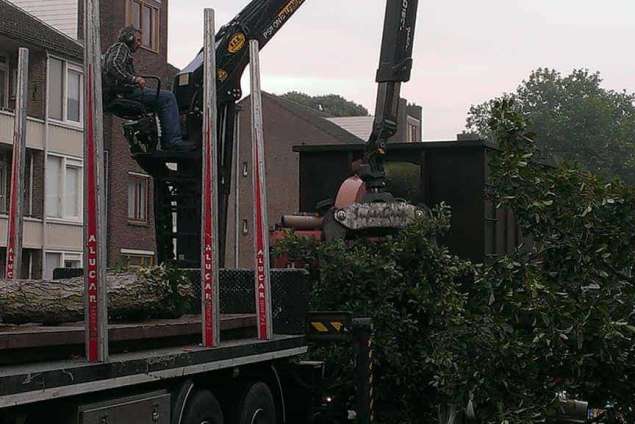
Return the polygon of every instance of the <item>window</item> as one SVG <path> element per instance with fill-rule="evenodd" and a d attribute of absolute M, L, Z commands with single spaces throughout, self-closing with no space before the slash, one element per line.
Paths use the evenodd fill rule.
<path fill-rule="evenodd" d="M 50 58 L 48 64 L 49 70 L 48 74 L 49 84 L 49 118 L 64 122 L 76 124 L 80 125 L 82 121 L 83 95 L 83 77 L 81 67 L 77 66 L 56 58 Z"/>
<path fill-rule="evenodd" d="M 66 103 L 67 107 L 67 120 L 79 123 L 81 118 L 81 93 L 82 89 L 81 84 L 82 73 L 75 69 L 69 69 L 67 73 L 67 99 Z"/>
<path fill-rule="evenodd" d="M 415 125 L 408 125 L 409 131 L 409 137 L 408 142 L 415 142 L 419 141 L 417 138 L 417 126 Z"/>
<path fill-rule="evenodd" d="M 73 254 L 65 253 L 64 256 L 63 262 L 65 268 L 73 268 L 77 269 L 82 267 L 81 256 L 80 254 Z"/>
<path fill-rule="evenodd" d="M 131 221 L 146 223 L 148 219 L 147 216 L 148 194 L 149 177 L 144 175 L 136 174 L 129 174 L 128 191 L 128 219 Z"/>
<path fill-rule="evenodd" d="M 82 214 L 82 204 L 81 200 L 82 186 L 82 164 L 79 160 L 65 157 L 49 155 L 47 159 L 46 170 L 46 212 L 48 217 L 68 219 L 73 220 L 80 221 Z"/>
<path fill-rule="evenodd" d="M 43 277 L 46 280 L 51 280 L 53 277 L 53 272 L 55 268 L 61 267 L 62 259 L 62 253 L 47 252 L 45 255 L 45 271 Z"/>
<path fill-rule="evenodd" d="M 159 9 L 148 2 L 143 0 L 128 0 L 127 5 L 127 24 L 134 26 L 142 31 L 142 46 L 154 51 L 158 51 L 159 17 Z"/>
<path fill-rule="evenodd" d="M 124 267 L 146 267 L 154 265 L 155 261 L 155 255 L 153 251 L 141 250 L 135 249 L 131 249 L 121 248 L 121 254 L 120 261 Z"/>
<path fill-rule="evenodd" d="M 57 268 L 82 268 L 82 256 L 80 253 L 58 252 L 45 252 L 45 269 L 43 279 L 50 280 L 53 278 L 53 271 Z"/>
<path fill-rule="evenodd" d="M 0 109 L 8 109 L 9 92 L 10 88 L 9 81 L 9 67 L 8 60 L 7 56 L 0 55 Z"/>

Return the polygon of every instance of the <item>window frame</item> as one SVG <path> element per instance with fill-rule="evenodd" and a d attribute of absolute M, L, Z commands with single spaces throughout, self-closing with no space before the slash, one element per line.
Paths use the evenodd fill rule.
<path fill-rule="evenodd" d="M 139 268 L 153 266 L 156 262 L 156 253 L 151 251 L 147 251 L 134 249 L 130 249 L 122 248 L 120 251 L 120 255 L 119 259 L 125 267 L 132 268 Z M 139 264 L 131 264 L 130 262 L 135 259 L 139 260 L 143 263 Z"/>
<path fill-rule="evenodd" d="M 59 189 L 56 200 L 58 210 L 60 216 L 55 216 L 49 215 L 47 195 L 45 198 L 45 203 L 44 212 L 47 219 L 66 221 L 66 222 L 81 223 L 83 220 L 83 162 L 81 158 L 53 153 L 49 153 L 46 158 L 45 179 L 48 168 L 48 161 L 50 157 L 55 158 L 60 160 L 60 175 L 58 175 L 58 185 Z M 68 215 L 64 201 L 66 194 L 66 174 L 68 168 L 78 168 L 78 175 L 76 191 L 78 210 L 77 216 L 73 215 Z"/>
<path fill-rule="evenodd" d="M 79 257 L 80 266 L 78 269 L 83 267 L 83 252 L 69 251 L 60 250 L 54 249 L 45 249 L 43 254 L 44 260 L 42 268 L 42 280 L 52 280 L 53 276 L 52 274 L 49 279 L 45 274 L 48 266 L 47 254 L 55 254 L 60 255 L 60 266 L 57 267 L 64 267 L 67 255 L 74 257 L 75 258 Z"/>
<path fill-rule="evenodd" d="M 160 4 L 158 5 L 147 0 L 126 0 L 125 9 L 125 17 L 126 25 L 133 25 L 143 32 L 147 31 L 143 26 L 143 13 L 144 7 L 151 9 L 151 37 L 150 41 L 152 45 L 148 46 L 142 44 L 141 48 L 154 53 L 160 53 L 160 37 L 159 39 L 161 21 L 160 16 L 161 11 L 160 2 L 156 2 Z M 140 6 L 139 21 L 139 26 L 132 22 L 132 3 L 136 3 Z"/>
<path fill-rule="evenodd" d="M 46 74 L 47 80 L 47 84 L 50 88 L 51 79 L 50 68 L 50 60 L 56 60 L 62 62 L 62 120 L 50 116 L 50 103 L 51 99 L 47 97 L 47 119 L 54 122 L 79 128 L 83 128 L 84 102 L 84 80 L 83 67 L 82 65 L 54 55 L 50 55 L 47 60 L 47 70 Z M 80 79 L 79 102 L 79 121 L 70 120 L 68 117 L 68 107 L 69 71 L 78 72 Z M 50 89 L 47 91 L 50 96 Z"/>
<path fill-rule="evenodd" d="M 150 203 L 149 199 L 150 193 L 150 182 L 151 178 L 149 175 L 133 172 L 128 172 L 127 197 L 127 218 L 129 224 L 146 225 L 149 223 L 149 207 Z M 130 184 L 134 182 L 136 184 L 137 181 L 141 181 L 145 182 L 145 196 L 142 197 L 145 204 L 143 209 L 144 213 L 144 217 L 141 219 L 137 218 L 137 212 L 140 208 L 139 205 L 133 205 L 133 214 L 136 216 L 130 217 L 130 204 L 131 200 L 130 195 Z M 137 197 L 135 193 L 135 199 L 132 201 L 136 201 Z"/>

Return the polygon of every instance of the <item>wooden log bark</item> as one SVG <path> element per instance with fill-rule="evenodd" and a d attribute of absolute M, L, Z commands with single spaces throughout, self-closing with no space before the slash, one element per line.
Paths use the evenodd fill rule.
<path fill-rule="evenodd" d="M 193 286 L 186 276 L 159 267 L 136 272 L 107 273 L 109 307 L 109 321 L 135 321 L 154 318 L 174 318 L 186 313 L 191 313 L 196 302 Z M 83 277 L 50 281 L 40 280 L 24 280 L 14 281 L 0 280 L 0 322 L 12 324 L 32 323 L 55 324 L 80 321 L 84 320 L 84 305 L 83 301 L 84 283 Z"/>

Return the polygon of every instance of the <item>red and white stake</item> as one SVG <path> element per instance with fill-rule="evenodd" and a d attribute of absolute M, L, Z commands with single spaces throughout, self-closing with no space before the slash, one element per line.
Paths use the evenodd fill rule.
<path fill-rule="evenodd" d="M 85 78 L 84 133 L 84 241 L 85 317 L 86 353 L 89 362 L 106 362 L 108 357 L 107 290 L 105 276 L 106 259 L 105 238 L 105 192 L 103 146 L 103 124 L 100 29 L 99 10 L 99 0 L 85 0 L 84 31 L 84 74 Z"/>
<path fill-rule="evenodd" d="M 268 229 L 268 219 L 264 149 L 264 142 L 262 104 L 260 77 L 259 45 L 257 40 L 250 40 L 251 103 L 252 123 L 252 138 L 253 194 L 255 237 L 254 243 L 255 253 L 255 262 L 256 304 L 258 328 L 258 336 L 260 340 L 270 340 L 273 335 L 272 323 L 270 271 Z"/>
<path fill-rule="evenodd" d="M 218 214 L 218 171 L 217 132 L 216 73 L 214 9 L 205 9 L 204 14 L 205 23 L 204 28 L 205 39 L 204 48 L 204 106 L 202 182 L 201 249 L 202 318 L 203 346 L 208 347 L 216 347 L 220 342 L 220 334 L 219 283 L 219 265 Z"/>
<path fill-rule="evenodd" d="M 21 268 L 24 200 L 23 191 L 25 184 L 26 138 L 27 99 L 29 51 L 25 48 L 19 48 L 18 73 L 14 129 L 12 167 L 9 212 L 8 217 L 5 275 L 6 279 L 14 280 L 20 277 Z"/>

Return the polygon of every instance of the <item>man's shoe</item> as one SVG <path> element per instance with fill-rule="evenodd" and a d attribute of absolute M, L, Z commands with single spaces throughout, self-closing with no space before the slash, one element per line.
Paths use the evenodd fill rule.
<path fill-rule="evenodd" d="M 161 148 L 162 151 L 177 152 L 190 152 L 195 151 L 197 147 L 193 144 L 188 142 L 180 142 L 178 143 L 174 143 L 163 145 Z"/>

